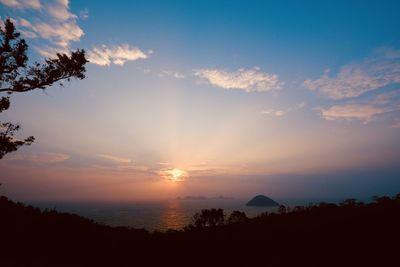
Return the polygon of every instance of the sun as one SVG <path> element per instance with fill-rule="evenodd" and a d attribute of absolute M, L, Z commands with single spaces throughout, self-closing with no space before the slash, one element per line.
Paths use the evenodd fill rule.
<path fill-rule="evenodd" d="M 176 168 L 172 169 L 167 171 L 167 179 L 174 182 L 178 182 L 183 181 L 186 176 L 187 176 L 187 172 L 183 170 Z"/>

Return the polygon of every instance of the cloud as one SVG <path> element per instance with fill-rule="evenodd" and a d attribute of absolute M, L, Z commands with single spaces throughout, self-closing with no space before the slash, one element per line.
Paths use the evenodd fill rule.
<path fill-rule="evenodd" d="M 306 105 L 306 103 L 305 102 L 301 102 L 292 107 L 287 108 L 284 110 L 279 109 L 281 110 L 270 109 L 261 111 L 261 114 L 268 115 L 272 115 L 278 117 L 282 117 L 291 112 L 294 111 L 304 108 Z"/>
<path fill-rule="evenodd" d="M 23 35 L 28 38 L 36 38 L 38 37 L 37 34 L 31 31 L 21 30 L 18 31 Z"/>
<path fill-rule="evenodd" d="M 285 111 L 281 110 L 276 110 L 270 109 L 268 110 L 264 110 L 260 113 L 267 115 L 273 115 L 277 117 L 281 117 L 285 115 L 286 113 Z"/>
<path fill-rule="evenodd" d="M 70 12 L 68 0 L 43 1 L 43 3 L 37 0 L 0 0 L 4 4 L 11 8 L 18 8 L 16 9 L 28 8 L 32 9 L 33 16 L 29 19 L 20 17 L 15 20 L 19 31 L 27 38 L 40 38 L 41 42 L 40 45 L 35 47 L 39 54 L 46 57 L 54 57 L 56 53 L 68 53 L 72 42 L 79 42 L 85 32 L 77 25 L 78 16 Z M 27 12 L 20 12 L 24 16 Z"/>
<path fill-rule="evenodd" d="M 400 129 L 400 121 L 398 121 L 394 122 L 391 126 L 391 128 L 393 128 Z"/>
<path fill-rule="evenodd" d="M 279 80 L 278 76 L 275 74 L 271 74 L 263 72 L 258 68 L 248 69 L 249 70 L 242 69 L 232 72 L 216 69 L 200 69 L 194 71 L 194 75 L 204 80 L 208 83 L 225 89 L 236 89 L 243 90 L 247 92 L 263 92 L 268 91 L 275 90 L 279 89 L 282 83 Z"/>
<path fill-rule="evenodd" d="M 128 158 L 120 157 L 111 155 L 101 154 L 98 156 L 100 157 L 107 160 L 117 163 L 120 163 L 124 164 L 128 163 L 132 163 L 132 160 Z"/>
<path fill-rule="evenodd" d="M 322 116 L 327 120 L 336 120 L 341 119 L 352 120 L 354 119 L 363 121 L 366 123 L 370 121 L 370 120 L 377 115 L 385 112 L 385 110 L 381 108 L 377 108 L 371 105 L 365 104 L 350 104 L 346 105 L 339 105 L 333 106 L 327 109 L 320 109 Z"/>
<path fill-rule="evenodd" d="M 20 26 L 27 27 L 32 27 L 32 25 L 28 20 L 21 18 L 18 22 Z"/>
<path fill-rule="evenodd" d="M 160 77 L 169 76 L 173 77 L 177 79 L 184 79 L 185 77 L 185 75 L 181 73 L 176 71 L 172 71 L 162 70 L 160 74 L 159 75 Z"/>
<path fill-rule="evenodd" d="M 364 103 L 353 103 L 337 105 L 332 106 L 328 108 L 319 108 L 317 109 L 326 120 L 359 120 L 367 123 L 379 115 L 384 113 L 396 111 L 400 111 L 400 90 L 396 90 L 391 92 L 379 94 L 370 100 Z"/>
<path fill-rule="evenodd" d="M 274 115 L 280 117 L 285 115 L 287 113 L 285 111 L 279 110 L 275 112 Z"/>
<path fill-rule="evenodd" d="M 68 54 L 69 52 L 69 50 L 65 48 L 56 47 L 48 46 L 44 46 L 42 47 L 35 47 L 35 50 L 42 56 L 47 58 L 51 58 L 55 56 L 58 53 L 63 53 Z"/>
<path fill-rule="evenodd" d="M 158 175 L 168 180 L 179 182 L 185 181 L 188 176 L 188 172 L 180 169 L 174 168 L 169 168 L 167 169 L 159 170 Z"/>
<path fill-rule="evenodd" d="M 85 20 L 89 18 L 89 10 L 86 8 L 85 8 L 79 12 L 79 18 L 83 20 Z"/>
<path fill-rule="evenodd" d="M 26 9 L 39 9 L 42 7 L 40 1 L 38 0 L 0 0 L 0 3 L 13 8 Z"/>
<path fill-rule="evenodd" d="M 263 114 L 267 114 L 265 115 L 273 114 L 274 111 L 270 109 L 271 110 L 264 110 L 260 112 Z"/>
<path fill-rule="evenodd" d="M 383 105 L 391 109 L 396 109 L 399 107 L 400 101 L 400 89 L 398 89 L 396 90 L 384 93 L 379 94 L 375 96 L 371 101 L 370 99 L 370 103 L 376 105 Z"/>
<path fill-rule="evenodd" d="M 59 24 L 42 23 L 42 22 L 34 24 L 30 28 L 32 31 L 44 39 L 48 40 L 56 46 L 56 48 L 66 49 L 69 48 L 70 43 L 79 41 L 84 34 L 83 30 L 73 21 L 66 21 Z"/>
<path fill-rule="evenodd" d="M 374 56 L 363 61 L 364 62 L 346 65 L 342 67 L 336 77 L 330 77 L 328 69 L 321 78 L 314 80 L 309 79 L 304 81 L 303 85 L 312 91 L 316 91 L 326 97 L 333 99 L 340 99 L 356 97 L 373 90 L 395 83 L 400 83 L 400 53 L 399 51 L 387 48 L 383 48 L 377 50 Z"/>
<path fill-rule="evenodd" d="M 140 59 L 145 59 L 149 56 L 139 49 L 135 47 L 131 47 L 131 46 L 127 44 L 118 45 L 109 47 L 103 44 L 101 47 L 96 47 L 88 51 L 88 59 L 91 63 L 96 64 L 102 66 L 109 66 L 112 64 L 123 66 L 126 61 L 134 61 Z"/>
<path fill-rule="evenodd" d="M 119 169 L 130 171 L 135 171 L 145 173 L 149 173 L 150 168 L 148 166 L 142 165 L 122 165 L 117 167 L 121 168 Z"/>
<path fill-rule="evenodd" d="M 59 0 L 47 5 L 47 12 L 54 18 L 61 21 L 66 21 L 70 19 L 76 20 L 77 16 L 69 11 L 69 1 L 67 0 Z"/>
<path fill-rule="evenodd" d="M 7 159 L 7 160 L 14 161 L 29 161 L 36 164 L 48 164 L 62 162 L 67 160 L 71 157 L 69 155 L 60 153 L 40 152 L 36 153 L 22 154 L 10 155 Z"/>
<path fill-rule="evenodd" d="M 296 109 L 301 109 L 305 107 L 306 105 L 306 103 L 305 102 L 301 102 L 296 105 Z"/>

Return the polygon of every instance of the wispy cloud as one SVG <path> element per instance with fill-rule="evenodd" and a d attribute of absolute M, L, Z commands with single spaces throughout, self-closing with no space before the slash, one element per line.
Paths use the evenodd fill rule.
<path fill-rule="evenodd" d="M 275 116 L 276 116 L 280 117 L 285 115 L 287 113 L 285 111 L 279 110 L 275 112 Z"/>
<path fill-rule="evenodd" d="M 68 0 L 47 1 L 43 2 L 30 0 L 1 0 L 1 2 L 11 8 L 15 8 L 19 9 L 23 8 L 28 9 L 32 9 L 35 16 L 30 19 L 20 17 L 15 20 L 18 25 L 20 32 L 27 38 L 41 38 L 45 42 L 40 46 L 36 47 L 36 50 L 43 56 L 50 57 L 55 56 L 56 52 L 63 53 L 68 53 L 72 42 L 78 42 L 84 34 L 84 31 L 77 25 L 78 16 L 72 13 L 71 13 Z M 22 12 L 20 13 L 23 15 L 26 13 Z"/>
<path fill-rule="evenodd" d="M 285 111 L 281 110 L 276 110 L 271 109 L 267 110 L 264 110 L 260 113 L 267 115 L 273 115 L 279 117 L 281 117 L 285 115 L 286 113 Z"/>
<path fill-rule="evenodd" d="M 185 75 L 184 74 L 177 71 L 174 71 L 162 70 L 159 74 L 160 77 L 168 76 L 173 77 L 177 79 L 181 79 L 185 78 Z"/>
<path fill-rule="evenodd" d="M 317 109 L 326 120 L 359 120 L 367 123 L 379 115 L 384 113 L 396 111 L 400 111 L 400 90 L 391 92 L 379 94 L 370 100 L 364 103 L 352 103 L 337 105 L 332 106 L 328 108 L 319 108 Z"/>
<path fill-rule="evenodd" d="M 85 20 L 89 18 L 89 10 L 86 8 L 85 8 L 79 12 L 79 18 L 83 20 Z"/>
<path fill-rule="evenodd" d="M 127 164 L 128 163 L 132 163 L 132 161 L 131 159 L 117 156 L 104 154 L 100 154 L 99 157 L 100 157 L 107 160 L 117 163 Z"/>
<path fill-rule="evenodd" d="M 386 48 L 382 48 L 377 51 L 373 57 L 364 60 L 363 62 L 346 65 L 342 67 L 336 77 L 331 77 L 328 69 L 321 78 L 314 80 L 305 80 L 303 84 L 311 91 L 315 91 L 326 97 L 333 99 L 339 99 L 356 97 L 361 95 L 366 92 L 370 91 L 389 85 L 389 84 L 400 83 L 400 52 L 396 50 Z"/>
<path fill-rule="evenodd" d="M 284 109 L 271 109 L 263 110 L 262 109 L 261 114 L 268 115 L 272 115 L 278 117 L 282 117 L 291 112 L 294 111 L 304 108 L 306 105 L 306 103 L 305 102 L 301 102 L 295 105 L 295 106 Z"/>
<path fill-rule="evenodd" d="M 101 47 L 96 47 L 88 51 L 88 59 L 91 63 L 96 64 L 102 66 L 110 66 L 111 64 L 120 65 L 120 66 L 124 65 L 126 61 L 134 61 L 140 59 L 145 59 L 150 56 L 138 48 L 131 46 L 128 44 L 123 44 L 121 45 L 117 45 L 109 47 L 103 44 Z"/>
<path fill-rule="evenodd" d="M 69 1 L 67 0 L 59 0 L 54 2 L 47 5 L 47 12 L 54 18 L 60 21 L 66 21 L 69 19 L 77 19 L 77 16 L 69 11 Z"/>
<path fill-rule="evenodd" d="M 71 42 L 76 42 L 80 40 L 84 33 L 82 29 L 73 21 L 66 21 L 59 24 L 53 25 L 49 23 L 36 23 L 31 26 L 32 31 L 43 38 L 49 40 L 58 47 L 64 49 L 68 49 Z"/>
<path fill-rule="evenodd" d="M 400 129 L 400 121 L 395 121 L 391 126 L 391 128 L 393 128 Z"/>
<path fill-rule="evenodd" d="M 247 92 L 262 92 L 276 90 L 280 88 L 282 83 L 280 81 L 277 75 L 263 72 L 258 68 L 251 69 L 240 69 L 236 71 L 230 72 L 225 70 L 217 69 L 199 69 L 194 71 L 194 75 L 202 79 L 208 83 L 212 85 L 226 89 L 236 89 L 243 90 Z"/>
<path fill-rule="evenodd" d="M 13 8 L 26 9 L 39 9 L 41 8 L 41 4 L 39 0 L 0 0 L 0 3 Z"/>
<path fill-rule="evenodd" d="M 382 108 L 378 108 L 368 104 L 347 104 L 345 105 L 339 105 L 333 106 L 327 109 L 320 109 L 322 117 L 328 120 L 337 120 L 341 119 L 350 120 L 354 120 L 354 119 L 363 121 L 366 123 L 370 121 L 373 117 L 386 111 Z"/>
<path fill-rule="evenodd" d="M 5 159 L 12 161 L 28 161 L 37 164 L 48 164 L 62 162 L 67 160 L 71 157 L 69 155 L 60 153 L 40 152 L 36 153 L 21 154 L 11 155 Z"/>
<path fill-rule="evenodd" d="M 180 182 L 185 181 L 188 176 L 188 172 L 180 169 L 174 168 L 167 168 L 169 169 L 160 170 L 158 174 L 159 176 L 171 181 Z"/>
<path fill-rule="evenodd" d="M 297 109 L 301 109 L 305 107 L 306 105 L 306 103 L 305 102 L 301 102 L 297 104 L 296 107 Z"/>

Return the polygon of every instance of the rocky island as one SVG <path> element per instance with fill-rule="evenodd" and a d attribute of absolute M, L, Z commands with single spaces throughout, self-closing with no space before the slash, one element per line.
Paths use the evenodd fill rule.
<path fill-rule="evenodd" d="M 250 206 L 267 207 L 274 207 L 279 206 L 279 203 L 266 196 L 262 195 L 258 195 L 256 196 L 248 202 L 247 202 L 246 206 Z"/>

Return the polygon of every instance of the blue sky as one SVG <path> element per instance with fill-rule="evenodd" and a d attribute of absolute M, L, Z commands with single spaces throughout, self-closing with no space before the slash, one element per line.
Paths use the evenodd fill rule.
<path fill-rule="evenodd" d="M 124 1 L 111 4 L 103 1 L 79 1 L 1 0 L 0 17 L 12 17 L 30 45 L 30 57 L 36 60 L 78 48 L 85 48 L 90 62 L 87 67 L 87 80 L 70 82 L 63 88 L 56 86 L 47 90 L 12 96 L 12 107 L 2 117 L 23 124 L 21 135 L 35 135 L 37 139 L 34 144 L 6 157 L 0 164 L 5 171 L 0 176 L 8 194 L 21 199 L 100 199 L 106 194 L 112 199 L 146 199 L 175 197 L 189 194 L 245 196 L 262 193 L 281 198 L 336 198 L 352 196 L 365 197 L 382 194 L 394 194 L 400 185 L 399 175 L 400 138 L 400 22 L 398 1 Z"/>

